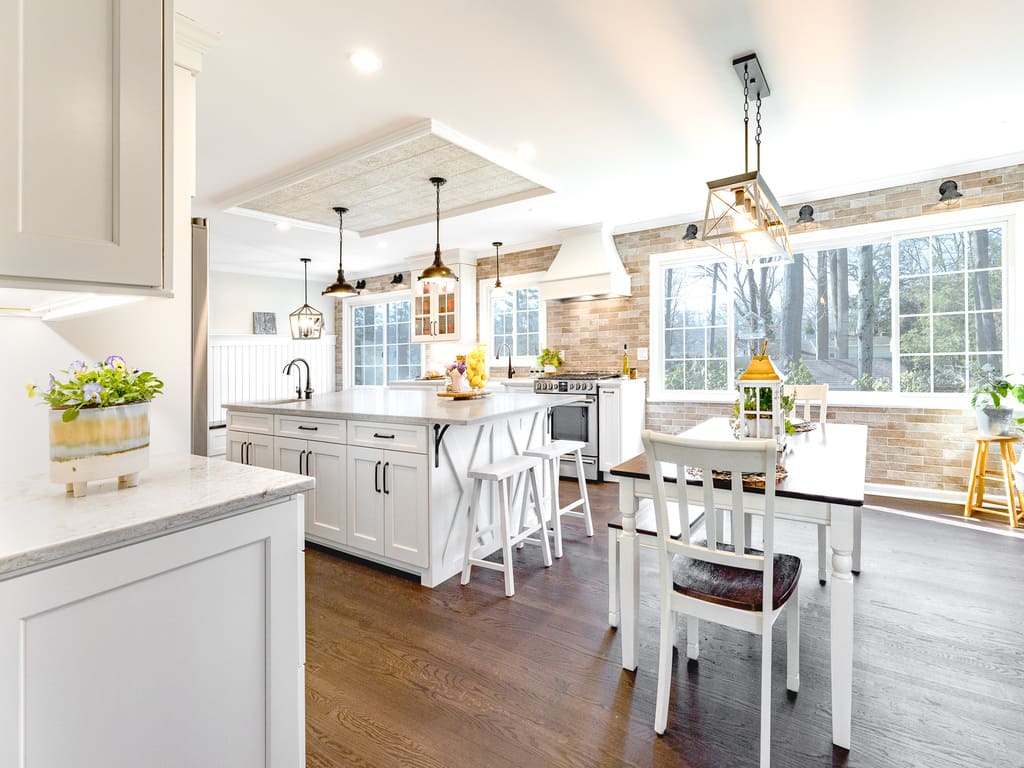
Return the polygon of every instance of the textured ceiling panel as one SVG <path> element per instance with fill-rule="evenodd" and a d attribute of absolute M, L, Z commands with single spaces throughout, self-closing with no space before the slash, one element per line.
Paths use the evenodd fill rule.
<path fill-rule="evenodd" d="M 375 234 L 399 229 L 433 219 L 435 212 L 435 195 L 429 177 L 438 176 L 448 179 L 441 192 L 442 217 L 448 217 L 538 195 L 549 194 L 551 190 L 433 132 L 390 143 L 378 142 L 364 152 L 356 150 L 325 164 L 321 163 L 307 174 L 293 173 L 278 184 L 263 185 L 257 195 L 236 204 L 240 208 L 257 213 L 332 226 L 338 223 L 333 207 L 344 206 L 350 209 L 345 218 L 345 228 L 363 234 Z"/>

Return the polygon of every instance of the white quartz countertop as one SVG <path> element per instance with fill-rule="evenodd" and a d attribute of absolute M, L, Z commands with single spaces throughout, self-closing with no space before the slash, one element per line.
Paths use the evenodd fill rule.
<path fill-rule="evenodd" d="M 4 483 L 0 504 L 0 579 L 10 578 L 24 572 L 101 552 L 109 549 L 231 515 L 249 507 L 271 502 L 314 488 L 313 478 L 198 456 L 180 455 L 176 456 L 154 456 L 148 469 L 141 471 L 138 487 L 118 489 L 116 480 L 89 483 L 88 496 L 77 498 L 65 493 L 62 485 L 50 482 L 45 474 Z"/>
<path fill-rule="evenodd" d="M 501 392 L 494 392 L 480 399 L 456 400 L 438 397 L 434 391 L 417 389 L 391 389 L 378 387 L 351 388 L 338 392 L 315 395 L 310 399 L 301 401 L 231 403 L 223 405 L 226 409 L 287 415 L 392 422 L 396 423 L 473 425 L 533 412 L 556 405 L 578 401 L 583 396 Z"/>

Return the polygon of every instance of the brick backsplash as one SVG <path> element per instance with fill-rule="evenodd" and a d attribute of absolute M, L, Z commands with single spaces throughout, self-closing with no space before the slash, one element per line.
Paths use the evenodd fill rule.
<path fill-rule="evenodd" d="M 636 348 L 649 346 L 650 279 L 648 266 L 650 255 L 704 245 L 699 241 L 682 242 L 687 222 L 658 228 L 615 235 L 615 245 L 632 280 L 631 298 L 547 304 L 547 346 L 566 351 L 566 370 L 620 370 L 623 344 L 628 344 L 631 364 L 643 378 L 649 375 L 649 362 L 636 360 Z M 974 443 L 964 434 L 972 428 L 973 417 L 964 411 L 832 406 L 828 417 L 842 423 L 869 424 L 867 482 L 965 493 Z M 809 202 L 814 208 L 815 223 L 792 228 L 804 232 L 944 212 L 950 208 L 938 202 L 938 187 L 943 177 L 927 181 L 796 204 L 785 208 L 786 221 L 795 222 L 800 206 Z M 953 207 L 967 209 L 1024 200 L 1024 164 L 954 176 L 963 195 Z M 721 403 L 648 402 L 646 420 L 649 428 L 672 432 L 691 426 L 712 415 L 728 415 L 732 407 Z M 545 271 L 557 253 L 558 245 L 504 254 L 500 257 L 503 276 Z M 495 277 L 495 259 L 491 255 L 478 261 L 478 279 Z M 339 315 L 336 325 L 339 338 L 337 374 L 340 382 L 344 324 Z M 368 279 L 368 291 L 385 288 L 392 275 Z M 492 376 L 501 377 L 503 366 L 492 367 Z"/>

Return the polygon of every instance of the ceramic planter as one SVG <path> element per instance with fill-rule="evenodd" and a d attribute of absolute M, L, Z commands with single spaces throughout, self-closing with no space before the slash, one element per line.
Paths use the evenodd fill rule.
<path fill-rule="evenodd" d="M 67 490 L 77 497 L 85 495 L 88 481 L 117 477 L 121 488 L 137 486 L 139 472 L 148 466 L 149 426 L 149 401 L 100 408 L 81 408 L 76 419 L 69 422 L 62 421 L 63 408 L 49 411 L 50 459 L 50 477 L 53 482 L 64 483 Z"/>
<path fill-rule="evenodd" d="M 1014 413 L 1013 408 L 991 407 L 975 408 L 978 431 L 982 434 L 997 436 L 1004 436 L 1012 434 L 1015 426 Z"/>

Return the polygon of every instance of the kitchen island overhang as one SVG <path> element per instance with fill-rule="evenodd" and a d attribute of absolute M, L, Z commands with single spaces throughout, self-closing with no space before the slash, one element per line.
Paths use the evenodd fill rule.
<path fill-rule="evenodd" d="M 461 571 L 471 486 L 468 476 L 470 468 L 526 449 L 547 440 L 549 408 L 578 401 L 579 395 L 544 395 L 494 392 L 480 399 L 455 401 L 438 397 L 435 392 L 368 388 L 354 388 L 298 401 L 226 403 L 228 430 L 260 430 L 274 442 L 274 468 L 317 476 L 318 486 L 306 508 L 306 539 L 314 543 L 417 575 L 424 586 L 434 587 Z M 485 530 L 496 509 L 496 498 L 485 496 L 478 522 Z M 495 532 L 484 532 L 478 538 L 480 550 L 495 550 L 500 546 Z M 308 459 L 320 450 L 331 455 L 322 461 Z M 245 461 L 229 451 L 229 459 Z"/>

